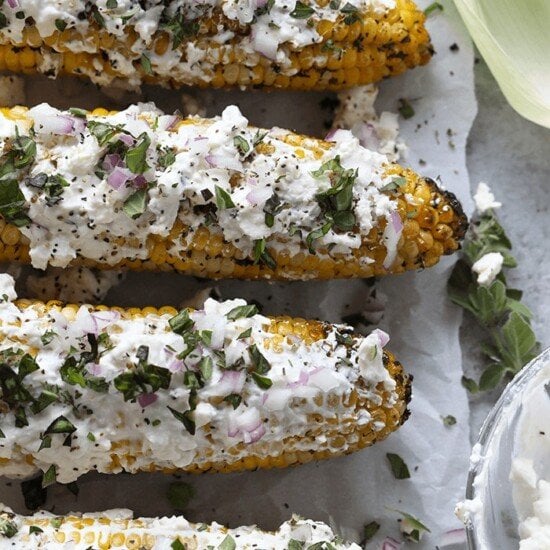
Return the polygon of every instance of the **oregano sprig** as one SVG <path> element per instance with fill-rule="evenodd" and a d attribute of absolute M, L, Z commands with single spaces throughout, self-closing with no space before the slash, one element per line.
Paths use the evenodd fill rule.
<path fill-rule="evenodd" d="M 514 268 L 518 263 L 511 253 L 512 245 L 494 211 L 490 209 L 479 215 L 472 223 L 466 236 L 461 259 L 457 262 L 449 280 L 449 295 L 452 301 L 473 315 L 487 338 L 481 343 L 481 349 L 488 363 L 478 382 L 469 378 L 463 377 L 463 385 L 472 393 L 493 389 L 504 379 L 513 377 L 523 366 L 537 355 L 540 347 L 531 325 L 532 313 L 521 301 L 522 292 L 509 286 L 502 270 L 490 285 L 484 286 L 478 283 L 472 266 L 486 254 L 499 253 L 503 256 L 503 268 Z"/>

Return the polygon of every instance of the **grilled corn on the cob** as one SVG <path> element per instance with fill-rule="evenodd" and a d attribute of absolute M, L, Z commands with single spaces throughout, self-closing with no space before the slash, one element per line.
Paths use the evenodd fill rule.
<path fill-rule="evenodd" d="M 54 1 L 17 0 L 0 4 L 0 68 L 24 73 L 41 72 L 51 76 L 59 73 L 85 76 L 100 84 L 109 84 L 118 78 L 137 86 L 143 82 L 157 83 L 169 86 L 193 85 L 219 87 L 232 86 L 328 90 L 370 83 L 428 62 L 433 52 L 424 23 L 425 16 L 411 0 L 291 0 L 208 0 L 199 2 L 184 0 L 138 2 L 134 0 Z"/>
<path fill-rule="evenodd" d="M 94 514 L 69 514 L 61 516 L 42 511 L 32 516 L 22 516 L 14 514 L 11 509 L 0 503 L 0 549 L 17 548 L 33 549 L 46 548 L 53 550 L 66 548 L 69 543 L 72 550 L 85 550 L 93 547 L 103 550 L 114 548 L 133 550 L 203 549 L 207 548 L 245 550 L 261 548 L 268 550 L 286 550 L 290 548 L 348 550 L 361 550 L 357 544 L 344 542 L 326 524 L 300 518 L 296 516 L 281 525 L 277 531 L 267 532 L 252 526 L 229 529 L 216 523 L 208 524 L 192 524 L 182 517 L 142 518 L 133 519 L 132 511 L 120 509 Z"/>
<path fill-rule="evenodd" d="M 77 265 L 154 270 L 174 270 L 207 277 L 301 279 L 347 277 L 369 277 L 435 265 L 441 256 L 457 250 L 467 222 L 454 196 L 438 189 L 435 183 L 388 161 L 386 157 L 361 147 L 349 131 L 337 130 L 328 142 L 304 137 L 280 129 L 264 130 L 251 127 L 236 107 L 228 107 L 220 118 L 182 120 L 142 104 L 115 114 L 99 109 L 88 115 L 81 110 L 59 111 L 44 104 L 29 110 L 19 107 L 0 112 L 0 259 L 31 262 L 36 267 Z"/>
<path fill-rule="evenodd" d="M 110 472 L 146 470 L 202 472 L 281 467 L 349 453 L 382 439 L 404 423 L 410 391 L 409 380 L 398 362 L 382 348 L 388 337 L 379 330 L 366 337 L 355 336 L 349 327 L 299 319 L 263 317 L 243 300 L 205 302 L 204 310 L 134 309 L 65 305 L 55 302 L 12 301 L 15 297 L 11 277 L 2 274 L 0 293 L 5 299 L 0 305 L 0 475 L 19 477 L 43 470 L 45 482 L 69 483 L 88 471 Z"/>

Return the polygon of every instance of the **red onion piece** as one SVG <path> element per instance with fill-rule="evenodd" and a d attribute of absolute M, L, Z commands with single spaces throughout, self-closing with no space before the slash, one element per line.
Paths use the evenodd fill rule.
<path fill-rule="evenodd" d="M 141 174 L 137 176 L 131 182 L 133 187 L 139 189 L 145 188 L 147 186 L 147 182 L 146 178 L 142 175 Z"/>
<path fill-rule="evenodd" d="M 221 378 L 216 385 L 216 392 L 220 395 L 228 395 L 234 393 L 240 393 L 243 389 L 246 378 L 246 374 L 242 371 L 237 371 L 227 370 L 223 372 L 223 373 Z"/>
<path fill-rule="evenodd" d="M 123 166 L 124 162 L 119 154 L 114 153 L 112 154 L 108 154 L 106 155 L 102 164 L 102 168 L 108 171 L 112 170 L 116 167 Z"/>
<path fill-rule="evenodd" d="M 251 443 L 253 438 L 257 441 L 263 434 L 260 429 L 262 426 L 261 418 L 258 409 L 251 407 L 246 410 L 242 413 L 235 413 L 230 416 L 229 420 L 228 437 L 235 437 L 242 435 L 244 443 Z"/>
<path fill-rule="evenodd" d="M 86 367 L 87 371 L 94 376 L 99 376 L 102 374 L 102 370 L 101 366 L 97 363 L 89 363 Z"/>
<path fill-rule="evenodd" d="M 107 178 L 107 182 L 110 186 L 116 190 L 118 190 L 129 180 L 131 176 L 131 172 L 125 168 L 116 167 Z"/>
<path fill-rule="evenodd" d="M 46 114 L 38 113 L 34 115 L 34 128 L 37 134 L 70 135 L 76 133 L 76 131 L 83 131 L 84 127 L 84 121 L 68 115 Z"/>
<path fill-rule="evenodd" d="M 375 334 L 378 338 L 381 348 L 385 347 L 390 340 L 390 336 L 385 332 L 379 329 L 374 329 L 371 334 Z"/>
<path fill-rule="evenodd" d="M 334 136 L 337 130 L 338 129 L 334 128 L 327 133 L 324 139 L 326 141 L 330 141 L 333 136 Z"/>
<path fill-rule="evenodd" d="M 309 375 L 306 371 L 302 370 L 301 371 L 299 377 L 297 381 L 288 383 L 287 385 L 289 388 L 293 388 L 305 385 L 308 383 L 309 379 Z"/>
<path fill-rule="evenodd" d="M 403 228 L 403 224 L 400 216 L 398 212 L 397 211 L 393 211 L 390 216 L 391 221 L 394 229 L 397 235 L 400 236 L 400 234 Z"/>
<path fill-rule="evenodd" d="M 157 401 L 158 397 L 155 393 L 147 393 L 145 394 L 141 394 L 138 398 L 137 400 L 139 404 L 142 408 L 144 408 L 152 404 Z"/>
<path fill-rule="evenodd" d="M 403 543 L 401 543 L 394 539 L 389 537 L 387 537 L 382 543 L 381 550 L 399 550 L 403 545 Z"/>
<path fill-rule="evenodd" d="M 135 142 L 135 139 L 131 136 L 127 134 L 123 133 L 118 134 L 118 139 L 122 142 L 129 147 L 133 146 Z"/>
<path fill-rule="evenodd" d="M 403 224 L 397 210 L 390 213 L 390 219 L 389 219 L 384 232 L 384 238 L 387 251 L 383 264 L 383 266 L 386 270 L 390 268 L 396 256 L 397 250 L 397 245 L 403 228 Z"/>
<path fill-rule="evenodd" d="M 439 548 L 443 548 L 449 546 L 465 544 L 467 541 L 466 530 L 463 528 L 458 528 L 447 532 L 442 536 L 439 544 L 438 545 Z"/>
<path fill-rule="evenodd" d="M 242 171 L 242 163 L 238 159 L 231 157 L 214 154 L 209 154 L 204 157 L 206 161 L 212 168 L 219 168 L 238 171 Z"/>
<path fill-rule="evenodd" d="M 11 8 L 14 8 L 18 7 L 18 0 L 7 0 L 8 4 Z"/>
<path fill-rule="evenodd" d="M 247 444 L 255 443 L 261 439 L 266 432 L 265 426 L 261 423 L 257 428 L 249 432 L 243 433 L 243 442 Z"/>

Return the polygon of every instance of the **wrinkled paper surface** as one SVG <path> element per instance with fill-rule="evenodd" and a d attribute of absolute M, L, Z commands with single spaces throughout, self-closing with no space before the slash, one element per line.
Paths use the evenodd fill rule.
<path fill-rule="evenodd" d="M 350 456 L 284 470 L 221 475 L 176 476 L 194 486 L 196 494 L 185 513 L 189 520 L 201 522 L 216 521 L 234 526 L 254 523 L 265 529 L 274 528 L 293 513 L 331 523 L 342 536 L 360 541 L 364 524 L 376 520 L 383 526 L 367 548 L 377 548 L 386 535 L 400 540 L 397 509 L 414 515 L 432 530 L 416 548 L 434 549 L 444 532 L 461 527 L 453 512 L 455 503 L 463 497 L 469 453 L 469 412 L 466 394 L 460 383 L 462 364 L 458 336 L 462 313 L 448 301 L 445 284 L 454 259 L 446 258 L 440 265 L 427 271 L 392 277 L 376 283 L 377 292 L 386 299 L 386 311 L 380 326 L 391 334 L 390 348 L 414 377 L 414 394 L 409 422 L 385 442 Z M 412 118 L 401 121 L 401 136 L 410 148 L 406 163 L 428 176 L 438 179 L 461 200 L 468 213 L 472 209 L 465 161 L 465 144 L 476 110 L 473 76 L 473 50 L 451 1 L 444 1 L 445 11 L 429 18 L 429 27 L 437 52 L 431 64 L 381 84 L 377 110 L 397 111 L 399 98 L 407 98 L 416 112 Z M 272 284 L 261 282 L 225 281 L 215 283 L 224 298 L 239 296 L 261 302 L 265 313 L 321 318 L 339 322 L 343 316 L 363 310 L 373 289 L 363 281 L 345 281 Z M 55 512 L 102 510 L 117 507 L 131 508 L 139 515 L 155 516 L 174 513 L 165 496 L 174 476 L 147 474 L 110 476 L 90 474 L 80 479 L 78 498 L 61 486 L 51 487 L 45 507 Z M 253 124 L 266 126 L 279 125 L 322 137 L 327 113 L 318 105 L 323 94 L 218 92 L 202 91 L 196 94 L 207 107 L 208 115 L 218 114 L 224 106 L 236 102 Z M 212 283 L 172 274 L 129 274 L 126 282 L 110 292 L 105 303 L 121 305 L 176 305 Z M 27 81 L 28 105 L 46 100 L 59 107 L 110 105 L 114 102 L 88 84 L 67 80 L 54 82 L 39 78 Z M 0 499 L 22 513 L 26 512 L 18 481 L 0 480 Z M 180 93 L 148 87 L 143 97 L 154 101 L 165 110 L 174 110 L 180 106 Z M 389 452 L 401 455 L 411 471 L 411 480 L 394 480 L 385 455 Z M 452 414 L 458 423 L 447 428 L 441 418 Z M 423 8 L 430 2 L 418 2 Z"/>

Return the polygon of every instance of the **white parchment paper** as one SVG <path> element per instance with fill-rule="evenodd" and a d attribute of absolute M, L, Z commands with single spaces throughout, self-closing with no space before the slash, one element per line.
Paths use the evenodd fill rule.
<path fill-rule="evenodd" d="M 214 520 L 234 526 L 255 523 L 264 528 L 274 528 L 293 512 L 330 523 L 344 536 L 360 541 L 363 525 L 374 519 L 382 524 L 379 534 L 367 547 L 376 548 L 387 535 L 400 540 L 397 509 L 416 516 L 432 530 L 416 548 L 434 549 L 445 532 L 460 527 L 453 513 L 454 503 L 462 498 L 469 456 L 469 413 L 466 395 L 460 383 L 462 364 L 458 338 L 461 313 L 447 300 L 445 286 L 453 260 L 449 257 L 433 270 L 390 278 L 376 284 L 388 303 L 381 327 L 389 331 L 392 338 L 389 347 L 415 377 L 411 419 L 384 443 L 350 456 L 291 469 L 226 475 L 178 476 L 193 485 L 197 493 L 185 513 L 190 520 L 205 522 Z M 460 198 L 468 213 L 471 209 L 469 183 L 465 165 L 465 144 L 476 110 L 473 79 L 473 50 L 451 1 L 444 1 L 445 11 L 430 19 L 429 27 L 438 53 L 430 65 L 381 84 L 378 108 L 396 111 L 399 98 L 407 98 L 415 110 L 415 116 L 402 122 L 402 135 L 409 147 L 407 163 L 429 177 L 438 178 Z M 294 316 L 320 317 L 333 322 L 362 309 L 372 290 L 364 281 L 346 281 L 273 284 L 259 282 L 225 281 L 217 283 L 223 297 L 241 296 L 259 301 L 267 314 L 289 313 Z M 175 478 L 158 474 L 103 476 L 91 474 L 80 479 L 78 498 L 62 487 L 51 488 L 46 507 L 60 513 L 70 510 L 89 511 L 118 507 L 132 508 L 137 514 L 151 516 L 174 513 L 166 498 L 167 487 Z M 278 125 L 321 136 L 327 113 L 318 106 L 323 94 L 215 92 L 196 92 L 207 107 L 208 115 L 218 114 L 226 104 L 237 103 L 254 124 L 267 126 Z M 130 274 L 123 285 L 114 288 L 105 303 L 121 305 L 177 304 L 211 283 L 171 274 Z M 68 80 L 54 82 L 39 78 L 27 81 L 27 103 L 34 104 L 46 100 L 60 107 L 78 106 L 116 105 L 117 98 L 107 98 L 91 85 Z M 25 512 L 18 481 L 0 480 L 0 499 L 21 512 Z M 180 106 L 180 92 L 146 88 L 144 99 L 155 100 L 163 109 L 172 110 Z M 400 454 L 413 474 L 410 480 L 394 480 L 385 455 L 389 452 Z M 450 414 L 457 419 L 456 425 L 447 428 L 441 419 Z M 122 95 L 118 100 L 134 100 L 132 96 Z M 422 8 L 431 2 L 421 1 Z"/>

